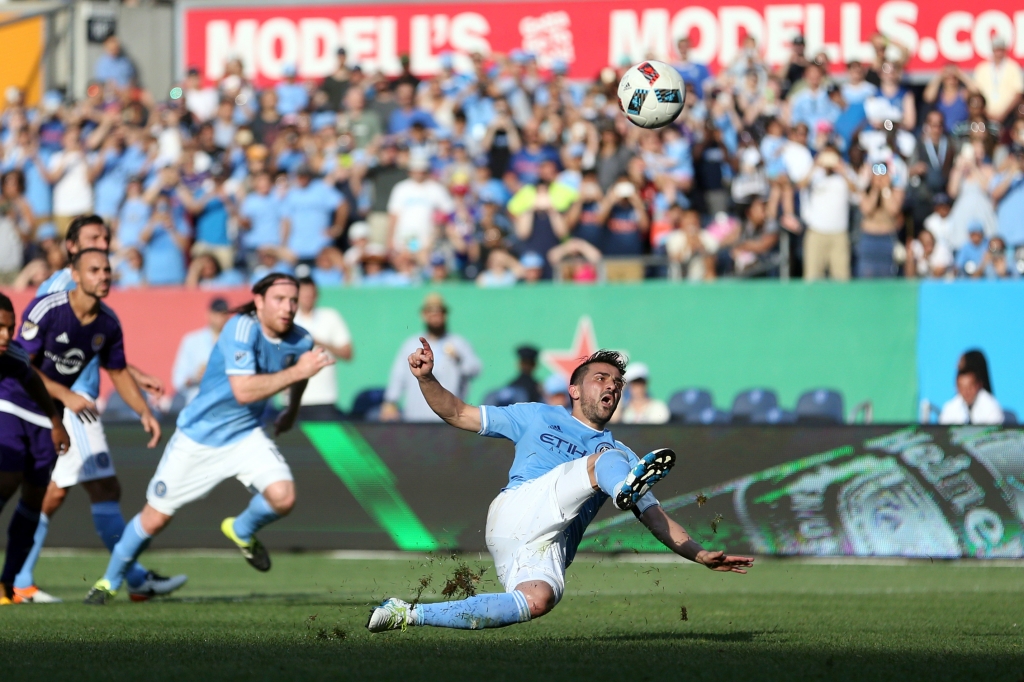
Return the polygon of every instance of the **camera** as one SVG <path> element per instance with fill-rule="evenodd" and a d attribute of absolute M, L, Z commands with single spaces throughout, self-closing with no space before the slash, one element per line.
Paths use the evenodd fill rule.
<path fill-rule="evenodd" d="M 887 165 L 884 163 L 874 163 L 871 168 L 873 174 L 877 176 L 885 176 L 887 173 Z"/>

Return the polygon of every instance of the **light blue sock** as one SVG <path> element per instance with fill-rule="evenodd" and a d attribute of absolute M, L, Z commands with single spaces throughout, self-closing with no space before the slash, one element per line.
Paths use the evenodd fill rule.
<path fill-rule="evenodd" d="M 235 519 L 233 526 L 234 532 L 241 541 L 247 541 L 260 529 L 281 517 L 273 510 L 262 494 L 256 494 L 252 498 L 246 510 Z"/>
<path fill-rule="evenodd" d="M 91 510 L 95 528 L 101 540 L 108 550 L 112 552 L 122 535 L 126 526 L 118 501 L 104 501 L 91 504 Z M 130 586 L 138 586 L 146 579 L 147 569 L 135 562 L 128 570 L 125 577 Z"/>
<path fill-rule="evenodd" d="M 461 629 L 472 629 L 496 628 L 531 620 L 531 616 L 525 595 L 518 590 L 511 593 L 494 593 L 478 595 L 461 601 L 424 604 L 415 606 L 412 624 Z"/>
<path fill-rule="evenodd" d="M 626 478 L 632 467 L 630 461 L 625 453 L 617 450 L 609 450 L 601 454 L 595 465 L 595 475 L 599 488 L 608 495 L 614 498 L 619 487 Z"/>
<path fill-rule="evenodd" d="M 19 588 L 27 588 L 34 585 L 34 569 L 39 557 L 47 535 L 49 519 L 45 513 L 40 513 L 39 522 L 34 537 L 34 543 L 32 548 L 23 565 L 22 569 L 15 578 L 14 587 Z"/>
<path fill-rule="evenodd" d="M 120 539 L 111 551 L 111 557 L 104 578 L 110 582 L 111 589 L 116 590 L 120 588 L 126 574 L 142 551 L 148 546 L 151 536 L 144 531 L 141 525 L 140 515 L 136 515 L 126 526 Z"/>

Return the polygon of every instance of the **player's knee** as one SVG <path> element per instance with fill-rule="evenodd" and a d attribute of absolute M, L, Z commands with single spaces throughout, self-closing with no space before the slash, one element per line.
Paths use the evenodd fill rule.
<path fill-rule="evenodd" d="M 66 488 L 62 488 L 51 482 L 46 491 L 42 509 L 48 516 L 52 516 L 60 507 L 63 503 L 67 495 L 68 491 Z"/>
<path fill-rule="evenodd" d="M 558 601 L 553 588 L 545 583 L 536 583 L 529 586 L 520 586 L 516 588 L 525 595 L 532 618 L 537 618 L 546 614 L 552 610 Z"/>
<path fill-rule="evenodd" d="M 294 484 L 290 481 L 280 481 L 269 486 L 263 491 L 263 495 L 272 509 L 278 514 L 282 516 L 289 514 L 294 506 L 296 498 Z"/>
<path fill-rule="evenodd" d="M 92 503 L 115 501 L 119 501 L 121 494 L 121 487 L 119 481 L 115 476 L 82 483 L 86 490 Z"/>

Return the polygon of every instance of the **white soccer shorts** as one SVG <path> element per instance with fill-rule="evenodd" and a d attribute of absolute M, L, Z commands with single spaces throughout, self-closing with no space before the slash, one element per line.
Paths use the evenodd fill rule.
<path fill-rule="evenodd" d="M 235 478 L 250 489 L 260 493 L 273 482 L 293 479 L 290 469 L 273 441 L 269 439 L 259 427 L 242 439 L 226 446 L 208 446 L 197 443 L 178 429 L 170 439 L 147 491 L 147 501 L 155 510 L 171 516 L 184 505 L 206 497 L 219 483 L 230 478 Z"/>
<path fill-rule="evenodd" d="M 543 581 L 553 588 L 557 603 L 565 592 L 566 544 L 564 532 L 578 514 L 582 506 L 595 494 L 587 469 L 587 457 L 559 466 L 542 476 L 499 494 L 489 507 L 486 530 L 486 544 L 495 563 L 498 578 L 507 592 L 513 592 L 520 583 L 532 581 Z"/>
<path fill-rule="evenodd" d="M 59 488 L 68 488 L 80 483 L 112 477 L 116 474 L 102 423 L 98 418 L 92 422 L 83 421 L 70 409 L 65 408 L 62 421 L 70 437 L 70 447 L 67 453 L 57 458 L 57 462 L 50 478 Z"/>

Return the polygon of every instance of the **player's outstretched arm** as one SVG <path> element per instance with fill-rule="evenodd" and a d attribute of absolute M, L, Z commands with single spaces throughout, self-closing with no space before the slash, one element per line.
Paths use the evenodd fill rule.
<path fill-rule="evenodd" d="M 721 551 L 708 551 L 690 537 L 682 526 L 670 518 L 660 505 L 654 505 L 639 516 L 640 520 L 659 541 L 675 553 L 691 561 L 704 565 L 712 570 L 727 572 L 746 573 L 745 569 L 752 566 L 754 558 L 728 555 Z"/>
<path fill-rule="evenodd" d="M 432 373 L 434 365 L 434 355 L 429 343 L 425 338 L 420 337 L 422 348 L 416 350 L 409 357 L 410 370 L 417 379 L 422 393 L 429 407 L 448 424 L 467 431 L 479 432 L 481 428 L 481 417 L 479 407 L 468 405 L 440 384 Z"/>
<path fill-rule="evenodd" d="M 130 407 L 140 416 L 140 421 L 146 433 L 150 434 L 151 438 L 147 445 L 148 449 L 155 447 L 159 441 L 161 434 L 159 422 L 152 413 L 139 388 L 128 369 L 106 369 L 116 390 L 126 403 Z"/>
<path fill-rule="evenodd" d="M 73 412 L 81 421 L 90 423 L 97 420 L 98 411 L 94 402 L 80 394 L 76 393 L 69 388 L 51 379 L 36 368 L 36 372 L 49 395 L 62 403 L 65 407 Z"/>
<path fill-rule="evenodd" d="M 52 425 L 51 437 L 56 451 L 58 455 L 63 455 L 68 452 L 70 445 L 70 438 L 63 425 L 61 415 L 52 401 L 40 374 L 35 371 L 29 371 L 21 382 L 28 394 L 50 420 Z"/>
<path fill-rule="evenodd" d="M 293 366 L 278 372 L 265 374 L 233 374 L 228 377 L 236 401 L 243 405 L 264 400 L 274 395 L 298 382 L 308 380 L 324 367 L 335 364 L 334 358 L 321 347 L 317 346 L 301 355 Z"/>

